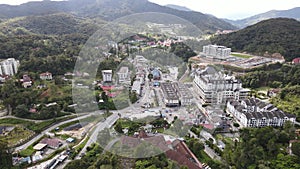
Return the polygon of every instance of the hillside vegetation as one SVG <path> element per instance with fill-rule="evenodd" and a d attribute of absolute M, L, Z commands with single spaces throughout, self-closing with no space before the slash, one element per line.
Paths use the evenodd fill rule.
<path fill-rule="evenodd" d="M 268 54 L 279 53 L 284 56 L 287 61 L 291 61 L 293 58 L 300 57 L 300 22 L 293 19 L 281 18 L 275 19 L 270 19 L 256 24 L 235 32 L 226 35 L 222 35 L 215 37 L 210 40 L 214 43 L 231 47 L 233 51 L 246 52 L 259 55 L 264 55 Z"/>
<path fill-rule="evenodd" d="M 174 15 L 187 20 L 194 24 L 203 31 L 212 33 L 219 29 L 223 30 L 226 29 L 236 29 L 236 27 L 222 20 L 215 17 L 198 12 L 188 11 L 182 11 L 167 7 L 158 5 L 150 2 L 146 0 L 71 0 L 67 1 L 50 1 L 32 2 L 23 4 L 18 6 L 0 5 L 0 18 L 11 18 L 23 16 L 30 16 L 45 15 L 59 13 L 64 12 L 74 14 L 79 17 L 92 18 L 100 18 L 109 21 L 132 14 L 138 13 L 149 12 L 153 12 L 164 13 Z"/>
<path fill-rule="evenodd" d="M 39 16 L 32 16 L 13 18 L 0 23 L 0 59 L 11 58 L 15 58 L 21 61 L 20 72 L 26 71 L 41 72 L 49 71 L 56 75 L 57 74 L 62 74 L 73 69 L 75 62 L 75 56 L 78 56 L 82 46 L 92 34 L 98 30 L 102 24 L 106 23 L 101 20 L 80 18 L 70 14 L 62 13 L 54 14 Z"/>

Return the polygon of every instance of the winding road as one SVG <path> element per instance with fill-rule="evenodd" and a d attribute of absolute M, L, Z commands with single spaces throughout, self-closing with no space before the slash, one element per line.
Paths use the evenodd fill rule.
<path fill-rule="evenodd" d="M 19 146 L 15 148 L 15 151 L 19 151 L 23 149 L 25 149 L 41 138 L 48 132 L 49 132 L 57 127 L 70 122 L 83 119 L 92 115 L 97 115 L 95 114 L 103 113 L 103 111 L 97 111 L 90 113 L 76 118 L 61 122 L 54 125 L 48 128 L 39 134 L 29 141 L 24 144 Z"/>

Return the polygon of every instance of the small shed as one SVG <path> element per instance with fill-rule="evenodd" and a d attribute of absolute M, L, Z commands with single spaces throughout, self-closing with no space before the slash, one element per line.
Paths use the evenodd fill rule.
<path fill-rule="evenodd" d="M 40 143 L 36 144 L 33 148 L 35 150 L 40 151 L 44 149 L 46 146 L 47 148 L 47 144 Z"/>
<path fill-rule="evenodd" d="M 71 138 L 67 138 L 66 141 L 69 143 L 71 143 L 75 141 L 75 139 L 70 137 Z"/>

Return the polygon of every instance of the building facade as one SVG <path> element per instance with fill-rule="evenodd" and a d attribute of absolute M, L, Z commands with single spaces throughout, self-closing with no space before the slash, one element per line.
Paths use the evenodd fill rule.
<path fill-rule="evenodd" d="M 203 102 L 203 103 L 214 104 L 226 104 L 227 101 L 233 99 L 238 100 L 247 98 L 248 94 L 251 90 L 243 88 L 242 85 L 241 81 L 237 79 L 233 76 L 229 76 L 220 72 L 218 72 L 212 67 L 208 66 L 203 70 L 198 71 L 195 73 L 195 77 L 193 83 L 195 89 L 200 96 Z"/>
<path fill-rule="evenodd" d="M 184 84 L 180 83 L 173 83 L 175 90 L 177 93 L 179 97 L 180 103 L 180 105 L 184 106 L 191 105 L 193 99 L 193 95 L 191 94 L 189 90 Z"/>
<path fill-rule="evenodd" d="M 102 70 L 102 76 L 103 82 L 112 82 L 112 70 Z"/>
<path fill-rule="evenodd" d="M 129 68 L 127 67 L 121 67 L 117 74 L 118 75 L 118 79 L 119 83 L 124 83 L 129 81 L 130 83 Z"/>
<path fill-rule="evenodd" d="M 0 62 L 0 75 L 7 75 L 12 76 L 17 73 L 19 65 L 19 61 L 13 58 L 8 58 L 10 59 L 7 59 L 3 61 Z"/>
<path fill-rule="evenodd" d="M 203 46 L 203 52 L 207 57 L 215 59 L 219 59 L 224 60 L 228 57 L 230 56 L 231 52 L 231 48 L 228 48 L 224 46 L 212 45 L 206 45 L 208 46 Z"/>
<path fill-rule="evenodd" d="M 240 127 L 254 127 L 275 126 L 283 126 L 287 120 L 293 123 L 295 122 L 296 116 L 284 112 L 280 110 L 271 104 L 269 104 L 265 103 L 258 99 L 254 98 L 248 98 L 250 99 L 239 100 L 241 101 L 236 101 L 232 100 L 227 102 L 227 106 L 226 111 L 232 115 L 242 126 Z"/>
<path fill-rule="evenodd" d="M 169 107 L 175 107 L 180 105 L 179 96 L 178 96 L 176 91 L 172 84 L 173 83 L 161 83 L 161 87 L 163 94 L 163 100 L 166 106 Z"/>

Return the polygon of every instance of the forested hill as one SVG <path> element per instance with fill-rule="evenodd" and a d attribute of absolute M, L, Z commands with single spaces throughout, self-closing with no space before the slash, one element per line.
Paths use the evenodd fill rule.
<path fill-rule="evenodd" d="M 80 17 L 91 18 L 100 18 L 109 21 L 128 15 L 136 13 L 147 12 L 155 12 L 171 14 L 180 17 L 189 21 L 199 27 L 202 31 L 207 32 L 214 32 L 217 30 L 232 29 L 236 29 L 236 27 L 222 20 L 215 17 L 198 12 L 188 11 L 182 11 L 163 6 L 158 5 L 150 2 L 146 0 L 71 0 L 67 1 L 51 1 L 31 2 L 16 6 L 4 5 L 0 5 L 0 18 L 10 18 L 23 16 L 38 15 L 45 15 L 63 12 L 71 13 L 76 15 Z"/>
<path fill-rule="evenodd" d="M 287 61 L 291 61 L 293 58 L 300 57 L 300 22 L 294 19 L 279 18 L 262 21 L 256 24 L 235 32 L 225 35 L 216 36 L 211 39 L 212 43 L 223 45 L 231 47 L 233 51 L 246 52 L 254 54 L 263 55 L 275 53 L 279 53 L 284 56 Z"/>
<path fill-rule="evenodd" d="M 57 13 L 53 14 L 38 16 L 34 16 L 18 17 L 4 21 L 4 22 L 0 23 L 0 32 L 6 35 L 34 34 L 51 35 L 59 35 L 72 34 L 76 33 L 81 34 L 91 35 L 101 27 L 98 26 L 107 23 L 103 20 L 97 19 L 92 19 L 82 18 L 66 13 Z"/>
<path fill-rule="evenodd" d="M 0 59 L 11 58 L 19 59 L 21 63 L 20 71 L 41 72 L 49 71 L 55 75 L 64 73 L 73 70 L 75 61 L 75 56 L 78 56 L 80 50 L 90 36 L 101 27 L 101 25 L 107 23 L 104 21 L 85 18 L 84 19 L 67 13 L 59 13 L 40 16 L 34 16 L 18 17 L 6 20 L 0 23 Z"/>

